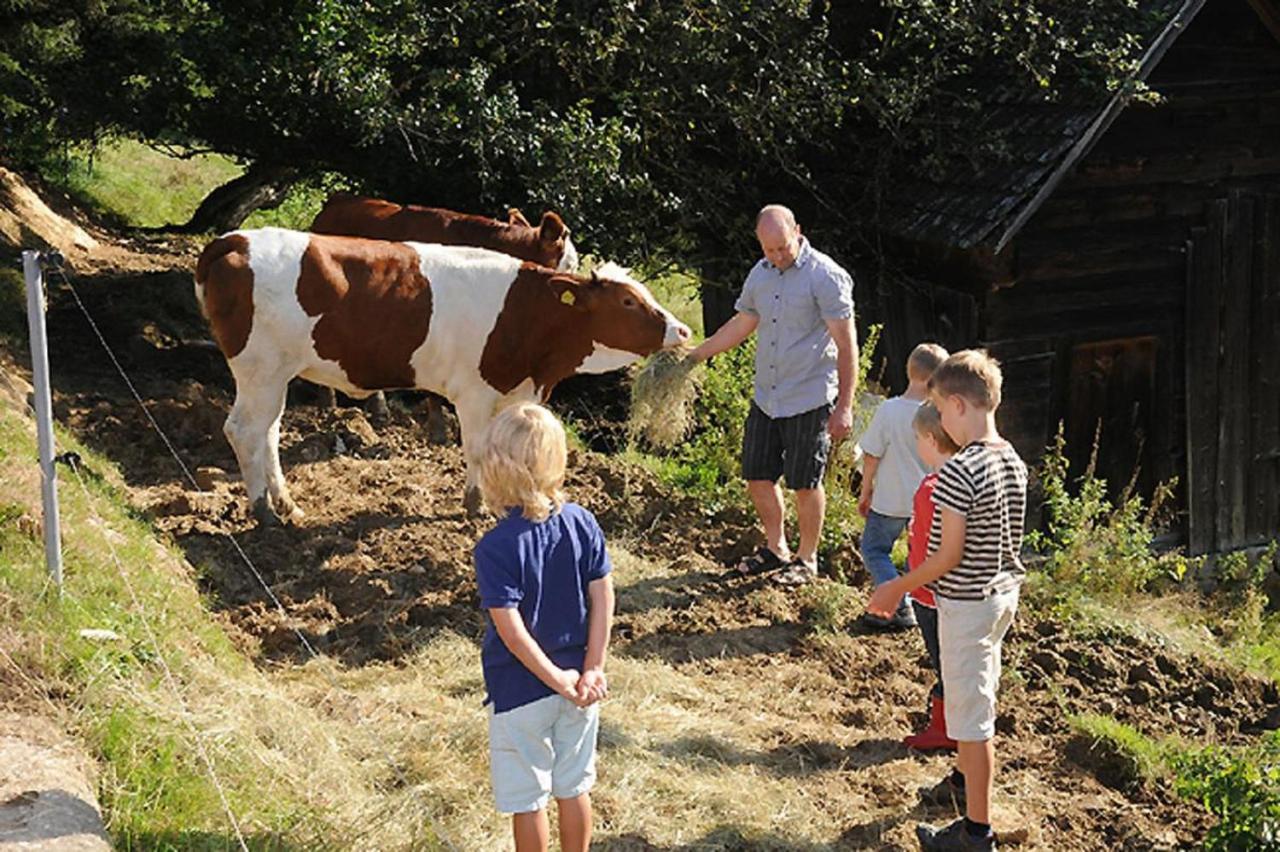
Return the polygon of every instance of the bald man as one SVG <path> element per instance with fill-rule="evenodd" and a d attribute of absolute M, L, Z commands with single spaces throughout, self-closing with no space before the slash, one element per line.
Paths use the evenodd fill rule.
<path fill-rule="evenodd" d="M 817 578 L 817 550 L 825 509 L 825 495 L 822 482 L 832 441 L 843 439 L 851 429 L 857 355 L 851 276 L 831 258 L 811 247 L 790 210 L 777 204 L 764 207 L 756 218 L 756 235 L 764 256 L 749 273 L 737 303 L 735 316 L 689 354 L 699 362 L 739 345 L 754 333 L 758 333 L 753 400 L 745 426 L 742 465 L 749 492 L 764 529 L 767 544 L 736 567 L 743 575 L 779 570 L 776 579 L 784 585 L 800 585 Z M 785 532 L 783 495 L 778 483 L 780 478 L 795 492 L 800 543 L 793 557 Z"/>

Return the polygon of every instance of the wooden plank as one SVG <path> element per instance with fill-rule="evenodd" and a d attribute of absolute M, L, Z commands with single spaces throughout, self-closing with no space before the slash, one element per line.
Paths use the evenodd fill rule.
<path fill-rule="evenodd" d="M 1280 41 L 1280 7 L 1272 0 L 1248 0 L 1249 5 L 1253 8 L 1267 28 L 1276 39 Z"/>
<path fill-rule="evenodd" d="M 1153 490 L 1153 456 L 1159 422 L 1168 418 L 1167 401 L 1158 400 L 1156 392 L 1157 361 L 1162 347 L 1158 336 L 1143 336 L 1131 338 L 1078 343 L 1071 348 L 1065 430 L 1071 469 L 1077 474 L 1083 471 L 1094 451 L 1095 437 L 1097 441 L 1095 476 L 1107 481 L 1109 494 L 1116 498 L 1136 475 L 1139 494 L 1149 496 Z"/>
<path fill-rule="evenodd" d="M 1126 186 L 1166 182 L 1207 182 L 1235 176 L 1260 176 L 1280 174 L 1280 156 L 1261 152 L 1263 156 L 1255 156 L 1254 152 L 1237 148 L 1206 149 L 1179 157 L 1170 156 L 1149 162 L 1137 157 L 1126 161 L 1100 162 L 1081 168 L 1077 174 L 1077 186 Z"/>
<path fill-rule="evenodd" d="M 1251 439 L 1252 449 L 1248 527 L 1250 541 L 1261 542 L 1280 536 L 1280 195 L 1268 195 L 1260 200 L 1255 245 L 1253 292 L 1251 311 L 1252 326 L 1251 369 Z"/>
<path fill-rule="evenodd" d="M 1195 555 L 1211 552 L 1216 548 L 1217 490 L 1219 307 L 1218 294 L 1222 288 L 1222 240 L 1226 214 L 1226 200 L 1217 200 L 1206 204 L 1206 225 L 1192 230 L 1192 239 L 1188 242 L 1185 379 L 1188 525 L 1189 552 Z"/>
<path fill-rule="evenodd" d="M 1219 360 L 1218 500 L 1217 504 L 1218 550 L 1226 550 L 1245 546 L 1249 543 L 1246 527 L 1248 482 L 1252 457 L 1249 445 L 1249 422 L 1252 408 L 1249 398 L 1249 364 L 1248 359 L 1250 330 L 1249 315 L 1253 273 L 1254 197 L 1237 191 L 1229 196 L 1224 246 L 1222 333 Z"/>

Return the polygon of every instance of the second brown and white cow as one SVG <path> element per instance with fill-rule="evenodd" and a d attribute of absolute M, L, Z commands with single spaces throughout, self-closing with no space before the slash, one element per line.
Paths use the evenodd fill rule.
<path fill-rule="evenodd" d="M 538 227 L 532 226 L 518 210 L 511 208 L 505 221 L 439 208 L 400 204 L 380 199 L 335 192 L 328 200 L 309 228 L 314 233 L 365 237 L 374 239 L 471 246 L 489 249 L 563 271 L 573 271 L 578 268 L 579 258 L 568 228 L 557 213 L 545 211 Z"/>
<path fill-rule="evenodd" d="M 457 408 L 467 462 L 466 505 L 472 512 L 480 507 L 475 468 L 481 433 L 498 407 L 520 400 L 545 400 L 558 382 L 575 373 L 607 372 L 688 340 L 690 330 L 656 302 L 648 289 L 615 264 L 605 264 L 588 277 L 553 270 L 483 249 L 320 235 L 270 228 L 228 233 L 206 246 L 196 265 L 195 291 L 236 382 L 236 397 L 224 431 L 237 456 L 253 511 L 261 521 L 297 520 L 302 516 L 289 494 L 279 462 L 280 421 L 288 382 L 296 375 L 359 398 L 383 389 L 425 389 L 445 396 Z"/>

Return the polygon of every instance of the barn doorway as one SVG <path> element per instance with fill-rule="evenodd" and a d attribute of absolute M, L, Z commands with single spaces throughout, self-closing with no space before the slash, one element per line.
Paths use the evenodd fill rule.
<path fill-rule="evenodd" d="M 1280 536 L 1280 195 L 1235 191 L 1206 205 L 1205 225 L 1193 230 L 1188 247 L 1186 354 L 1188 542 L 1193 555 L 1258 545 Z"/>

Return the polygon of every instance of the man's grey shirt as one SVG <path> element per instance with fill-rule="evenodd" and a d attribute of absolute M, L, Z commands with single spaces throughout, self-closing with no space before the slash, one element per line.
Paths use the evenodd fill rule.
<path fill-rule="evenodd" d="M 853 316 L 852 277 L 830 257 L 812 248 L 804 237 L 796 261 L 784 272 L 763 258 L 749 273 L 734 309 L 758 316 L 755 386 L 755 403 L 770 419 L 794 416 L 833 402 L 838 395 L 837 348 L 824 321 L 849 319 Z"/>

